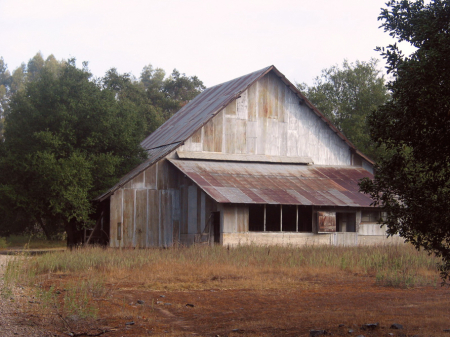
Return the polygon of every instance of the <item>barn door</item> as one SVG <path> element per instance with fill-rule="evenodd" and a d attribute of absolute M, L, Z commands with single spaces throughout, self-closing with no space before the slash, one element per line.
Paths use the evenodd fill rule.
<path fill-rule="evenodd" d="M 220 212 L 212 212 L 212 221 L 213 229 L 214 243 L 220 243 Z"/>

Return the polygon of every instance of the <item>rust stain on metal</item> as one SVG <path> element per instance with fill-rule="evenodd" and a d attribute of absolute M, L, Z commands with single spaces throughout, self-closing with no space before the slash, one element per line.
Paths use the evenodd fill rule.
<path fill-rule="evenodd" d="M 358 181 L 365 177 L 373 178 L 370 173 L 362 168 L 356 167 L 307 166 L 301 165 L 240 163 L 168 159 L 173 164 L 215 200 L 221 203 L 237 203 L 311 205 L 328 206 L 369 207 L 372 201 L 367 195 L 359 192 Z"/>

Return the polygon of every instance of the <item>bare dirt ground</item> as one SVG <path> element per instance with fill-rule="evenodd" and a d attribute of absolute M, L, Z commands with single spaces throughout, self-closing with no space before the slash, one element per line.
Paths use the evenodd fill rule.
<path fill-rule="evenodd" d="M 17 288 L 11 297 L 1 300 L 0 315 L 0 336 L 193 336 L 309 336 L 312 329 L 325 330 L 328 336 L 450 336 L 450 315 L 450 289 L 439 285 L 408 289 L 377 286 L 373 277 L 355 275 L 339 276 L 330 275 L 319 279 L 310 277 L 299 281 L 298 288 L 252 290 L 248 289 L 223 289 L 218 278 L 216 288 L 191 291 L 156 291 L 144 289 L 142 285 L 124 282 L 109 286 L 111 291 L 98 301 L 100 310 L 96 319 L 82 319 L 78 317 L 62 318 L 55 313 L 43 312 L 38 303 Z M 402 330 L 390 328 L 393 323 L 404 325 Z M 364 326 L 371 323 L 380 323 L 373 329 Z M 0 256 L 0 265 L 4 264 L 6 257 Z"/>

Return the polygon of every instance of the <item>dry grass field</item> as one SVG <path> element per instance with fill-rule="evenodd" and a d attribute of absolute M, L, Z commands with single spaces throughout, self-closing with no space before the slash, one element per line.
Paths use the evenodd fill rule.
<path fill-rule="evenodd" d="M 76 250 L 15 259 L 7 265 L 3 295 L 22 304 L 21 318 L 25 324 L 34 324 L 58 336 L 191 336 L 310 336 L 312 329 L 325 330 L 327 335 L 344 336 L 450 336 L 445 330 L 450 329 L 450 288 L 442 287 L 436 267 L 438 260 L 407 245 L 398 246 L 354 247 L 313 246 L 300 248 L 243 246 L 235 248 L 197 246 L 186 248 L 143 250 L 117 250 L 94 248 Z M 18 286 L 24 288 L 26 295 L 14 296 L 13 288 Z M 393 323 L 404 325 L 402 330 L 390 328 Z M 364 326 L 378 322 L 378 326 Z"/>

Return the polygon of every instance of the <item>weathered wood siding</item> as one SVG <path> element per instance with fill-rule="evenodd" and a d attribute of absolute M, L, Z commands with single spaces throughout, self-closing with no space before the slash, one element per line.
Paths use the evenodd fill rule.
<path fill-rule="evenodd" d="M 349 146 L 322 120 L 305 104 L 300 104 L 299 98 L 273 73 L 269 73 L 247 89 L 238 99 L 233 101 L 191 137 L 178 149 L 182 151 L 215 152 L 238 154 L 258 154 L 275 156 L 306 157 L 311 157 L 316 165 L 351 165 L 351 155 Z"/>
<path fill-rule="evenodd" d="M 111 197 L 110 222 L 110 247 L 148 247 L 171 246 L 175 243 L 193 244 L 203 232 L 208 237 L 210 232 L 210 213 L 216 210 L 216 203 L 189 179 L 185 177 L 181 172 L 168 162 L 167 158 L 174 157 L 173 152 L 141 173 L 115 192 Z M 117 235 L 118 223 L 122 224 L 122 237 L 119 241 Z"/>

